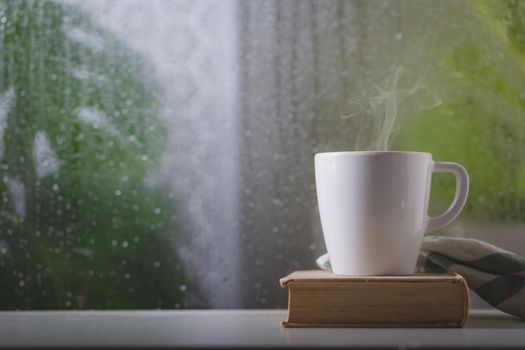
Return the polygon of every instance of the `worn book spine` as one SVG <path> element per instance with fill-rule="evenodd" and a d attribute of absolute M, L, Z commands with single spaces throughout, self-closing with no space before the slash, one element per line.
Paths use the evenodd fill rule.
<path fill-rule="evenodd" d="M 383 279 L 376 277 L 369 279 L 362 277 L 351 279 L 335 279 L 319 280 L 297 279 L 281 279 L 281 285 L 289 290 L 288 319 L 282 323 L 286 327 L 463 327 L 468 317 L 469 309 L 469 296 L 467 283 L 462 276 L 455 274 L 428 278 L 390 277 Z"/>

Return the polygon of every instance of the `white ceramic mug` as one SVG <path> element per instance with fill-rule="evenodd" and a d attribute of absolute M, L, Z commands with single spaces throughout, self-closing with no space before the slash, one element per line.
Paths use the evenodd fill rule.
<path fill-rule="evenodd" d="M 466 171 L 460 164 L 447 162 L 433 162 L 431 154 L 420 152 L 337 152 L 319 153 L 315 155 L 315 171 L 317 195 L 323 233 L 332 269 L 336 275 L 404 275 L 414 273 L 424 234 L 446 226 L 458 216 L 465 204 L 468 195 L 469 179 Z M 427 213 L 430 193 L 431 177 L 434 172 L 449 172 L 456 176 L 456 193 L 452 204 L 443 214 L 430 218 Z"/>

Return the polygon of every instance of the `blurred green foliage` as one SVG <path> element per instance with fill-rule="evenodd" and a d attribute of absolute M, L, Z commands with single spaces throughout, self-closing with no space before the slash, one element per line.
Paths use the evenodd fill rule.
<path fill-rule="evenodd" d="M 0 161 L 0 261 L 0 309 L 107 309 L 172 308 L 183 302 L 182 288 L 185 278 L 171 243 L 176 230 L 172 217 L 173 210 L 169 193 L 155 177 L 166 142 L 166 128 L 159 114 L 156 88 L 146 64 L 115 38 L 92 23 L 72 6 L 52 1 L 18 1 L 0 0 L 0 108 L 3 150 Z"/>
<path fill-rule="evenodd" d="M 458 40 L 456 44 L 444 50 L 438 60 L 439 71 L 447 76 L 447 86 L 441 86 L 445 100 L 440 106 L 421 112 L 413 118 L 401 132 L 394 145 L 395 149 L 428 151 L 432 153 L 435 160 L 455 161 L 464 165 L 471 176 L 470 195 L 463 217 L 475 221 L 523 220 L 525 204 L 525 12 L 525 2 L 512 0 L 494 1 L 469 1 L 471 18 L 475 23 L 476 32 L 470 34 L 470 40 Z M 445 175 L 436 175 L 433 179 L 431 203 L 442 210 L 452 201 L 454 188 L 454 179 Z"/>

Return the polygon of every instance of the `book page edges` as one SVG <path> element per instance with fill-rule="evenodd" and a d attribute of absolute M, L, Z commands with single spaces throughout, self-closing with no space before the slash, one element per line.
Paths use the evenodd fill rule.
<path fill-rule="evenodd" d="M 392 324 L 389 323 L 379 324 L 323 324 L 297 323 L 285 321 L 282 321 L 282 326 L 286 328 L 386 328 L 384 327 L 393 328 L 462 328 L 464 325 L 464 323 L 451 322 L 449 323 L 414 323 Z"/>
<path fill-rule="evenodd" d="M 284 277 L 279 280 L 281 287 L 286 287 L 288 283 L 295 281 L 298 282 L 323 282 L 327 281 L 336 282 L 343 282 L 347 281 L 356 282 L 369 282 L 373 281 L 388 282 L 432 282 L 438 280 L 449 280 L 452 282 L 465 282 L 464 278 L 460 275 L 456 273 L 446 273 L 436 274 L 418 273 L 411 275 L 387 276 L 339 276 L 327 271 L 319 270 L 299 270 L 301 271 L 296 271 Z"/>

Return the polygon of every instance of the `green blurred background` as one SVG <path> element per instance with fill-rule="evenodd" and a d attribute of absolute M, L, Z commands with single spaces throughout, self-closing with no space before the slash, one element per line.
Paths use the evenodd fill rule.
<path fill-rule="evenodd" d="M 439 82 L 436 86 L 442 99 L 440 106 L 413 113 L 406 121 L 393 143 L 393 149 L 426 151 L 432 153 L 435 160 L 455 161 L 465 166 L 470 175 L 471 181 L 470 195 L 462 219 L 474 222 L 502 221 L 509 222 L 523 220 L 523 210 L 525 206 L 525 97 L 525 2 L 509 0 L 497 1 L 472 1 L 464 3 L 466 14 L 464 32 L 465 40 L 457 40 L 436 52 L 434 69 L 440 74 Z M 441 210 L 453 199 L 454 183 L 452 176 L 436 175 L 433 180 L 432 195 L 433 212 L 438 206 Z M 443 3 L 454 10 L 454 3 Z"/>
<path fill-rule="evenodd" d="M 1 159 L 0 248 L 0 309 L 129 309 L 182 307 L 185 276 L 172 247 L 178 227 L 172 218 L 174 210 L 172 196 L 162 183 L 148 181 L 158 168 L 166 143 L 165 123 L 159 116 L 158 93 L 147 64 L 107 32 L 97 27 L 73 7 L 53 1 L 17 1 L 1 0 L 0 5 L 0 89 L 3 138 Z"/>

